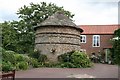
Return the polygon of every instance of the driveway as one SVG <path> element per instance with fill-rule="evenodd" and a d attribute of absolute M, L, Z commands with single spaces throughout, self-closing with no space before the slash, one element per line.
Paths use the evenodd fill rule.
<path fill-rule="evenodd" d="M 102 64 L 93 64 L 95 65 L 91 68 L 35 68 L 30 70 L 22 71 L 17 71 L 16 74 L 16 78 L 118 78 L 118 66 L 114 65 Z"/>

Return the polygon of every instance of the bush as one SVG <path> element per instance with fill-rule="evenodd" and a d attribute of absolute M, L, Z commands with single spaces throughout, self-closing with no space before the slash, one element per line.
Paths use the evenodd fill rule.
<path fill-rule="evenodd" d="M 25 70 L 29 68 L 27 67 L 29 67 L 27 62 L 22 61 L 18 63 L 17 64 L 17 68 L 20 69 Z"/>
<path fill-rule="evenodd" d="M 40 55 L 40 52 L 35 49 L 33 53 L 32 51 L 28 56 L 38 59 Z"/>
<path fill-rule="evenodd" d="M 38 60 L 38 62 L 42 62 L 43 63 L 47 60 L 47 56 L 43 54 L 42 54 L 38 51 L 35 49 L 34 52 L 29 54 L 29 56 Z"/>
<path fill-rule="evenodd" d="M 13 65 L 11 65 L 13 64 L 8 61 L 7 62 L 3 61 L 2 64 L 2 71 L 4 72 L 8 72 L 14 69 Z"/>
<path fill-rule="evenodd" d="M 24 61 L 24 57 L 20 54 L 17 54 L 15 55 L 16 59 L 17 62 Z"/>
<path fill-rule="evenodd" d="M 2 63 L 0 63 L 0 71 L 2 71 Z"/>
<path fill-rule="evenodd" d="M 75 65 L 70 62 L 63 62 L 65 63 L 61 63 L 60 66 L 60 67 L 65 68 L 75 68 Z"/>
<path fill-rule="evenodd" d="M 47 56 L 43 54 L 40 54 L 39 58 L 38 59 L 39 62 L 43 62 L 43 63 L 47 60 Z"/>
<path fill-rule="evenodd" d="M 58 61 L 63 62 L 70 62 L 71 60 L 71 56 L 74 51 L 70 51 L 72 52 L 68 52 L 59 56 L 58 57 Z"/>
<path fill-rule="evenodd" d="M 22 54 L 16 54 L 15 57 L 16 57 L 16 61 L 19 62 L 24 61 L 29 62 L 30 61 L 29 57 L 30 58 L 29 56 Z"/>
<path fill-rule="evenodd" d="M 0 56 L 2 56 L 2 52 L 6 52 L 5 51 L 1 46 L 0 49 Z"/>
<path fill-rule="evenodd" d="M 1 64 L 2 64 L 4 65 L 0 65 L 0 68 L 3 68 L 3 71 L 7 72 L 5 71 L 10 71 L 13 69 L 11 68 L 16 68 L 16 70 L 22 70 L 20 69 L 24 70 L 28 69 L 30 65 L 31 66 L 35 68 L 41 66 L 44 66 L 40 64 L 40 66 L 38 61 L 38 60 L 34 58 L 32 58 L 24 54 L 18 54 L 13 51 L 4 50 L 3 48 L 0 48 L 0 50 L 3 54 L 3 59 L 2 57 L 3 61 L 3 64 L 1 60 Z M 47 59 L 45 58 L 44 57 L 45 56 L 40 56 L 44 58 L 40 59 L 43 60 Z"/>
<path fill-rule="evenodd" d="M 56 68 L 60 67 L 60 63 L 52 62 L 45 62 L 44 65 L 44 67 L 58 67 Z"/>
<path fill-rule="evenodd" d="M 114 58 L 114 63 L 119 65 L 120 67 L 120 28 L 114 31 L 114 38 L 112 39 L 113 43 L 112 41 L 113 45 L 113 53 L 114 57 L 113 60 Z M 115 40 L 115 38 L 116 38 L 116 39 Z"/>
<path fill-rule="evenodd" d="M 59 56 L 58 55 L 58 59 L 61 63 L 60 67 L 61 65 L 61 67 L 74 68 L 82 68 L 91 67 L 92 65 L 92 63 L 87 55 L 88 54 L 86 54 L 82 52 L 77 51 L 74 51 L 70 52 L 63 54 Z"/>
<path fill-rule="evenodd" d="M 32 67 L 34 68 L 38 68 L 39 66 L 38 60 L 34 58 L 30 58 L 30 65 L 34 66 Z"/>
<path fill-rule="evenodd" d="M 29 55 L 24 55 L 23 53 L 23 56 L 25 60 L 23 61 L 29 62 L 31 57 L 27 56 Z"/>
<path fill-rule="evenodd" d="M 79 67 L 83 67 L 83 68 L 92 66 L 92 63 L 89 58 L 85 53 L 77 51 L 75 51 L 71 56 L 71 60 L 73 61 L 71 61 L 75 66 L 76 64 L 76 68 L 78 66 Z"/>
<path fill-rule="evenodd" d="M 3 61 L 8 61 L 12 63 L 13 64 L 17 63 L 16 62 L 15 52 L 13 51 L 5 51 L 2 53 L 2 57 Z"/>

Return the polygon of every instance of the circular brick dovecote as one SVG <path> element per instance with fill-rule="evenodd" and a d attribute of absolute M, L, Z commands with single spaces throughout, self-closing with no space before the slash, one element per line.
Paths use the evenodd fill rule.
<path fill-rule="evenodd" d="M 36 33 L 35 40 L 35 50 L 36 48 L 39 52 L 40 50 L 42 55 L 43 54 L 47 55 L 48 59 L 51 61 L 57 61 L 57 57 L 60 55 L 65 53 L 68 52 L 75 50 L 79 50 L 81 49 L 80 44 L 80 35 L 82 31 L 83 33 L 83 30 L 78 27 L 66 16 L 62 13 L 60 12 L 56 12 L 56 13 L 51 16 L 50 16 L 44 21 L 40 24 L 38 24 L 35 28 Z"/>

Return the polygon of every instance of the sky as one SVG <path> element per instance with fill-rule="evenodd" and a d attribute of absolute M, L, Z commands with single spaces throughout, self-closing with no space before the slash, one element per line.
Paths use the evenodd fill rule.
<path fill-rule="evenodd" d="M 24 6 L 25 5 L 29 6 L 29 3 L 33 2 L 34 3 L 39 3 L 44 1 L 45 2 L 49 3 L 51 2 L 55 4 L 60 7 L 63 6 L 65 10 L 67 10 L 76 15 L 74 17 L 73 19 L 75 24 L 76 23 L 78 25 L 101 25 L 114 24 L 118 24 L 118 1 L 120 0 L 0 0 L 0 22 L 16 20 L 20 20 L 18 19 L 18 15 L 16 14 L 19 8 Z"/>

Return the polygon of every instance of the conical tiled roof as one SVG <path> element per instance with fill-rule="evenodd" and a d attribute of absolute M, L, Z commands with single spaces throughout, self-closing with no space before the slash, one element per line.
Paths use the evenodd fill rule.
<path fill-rule="evenodd" d="M 56 13 L 51 16 L 50 16 L 45 20 L 41 23 L 39 24 L 34 28 L 37 28 L 43 26 L 65 26 L 63 27 L 67 26 L 72 27 L 79 29 L 82 33 L 84 31 L 77 26 L 77 25 L 72 22 L 72 20 L 71 20 L 61 12 L 56 12 Z"/>

